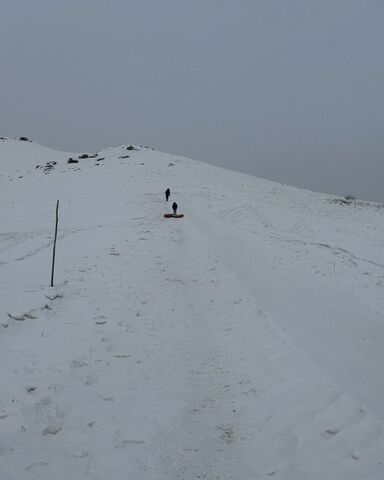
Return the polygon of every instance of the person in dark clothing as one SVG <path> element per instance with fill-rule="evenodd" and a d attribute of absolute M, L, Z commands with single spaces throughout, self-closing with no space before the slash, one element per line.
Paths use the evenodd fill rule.
<path fill-rule="evenodd" d="M 177 214 L 177 210 L 178 206 L 176 202 L 173 202 L 172 206 L 173 212 L 174 216 L 175 215 Z"/>
<path fill-rule="evenodd" d="M 165 190 L 166 201 L 168 201 L 170 194 L 170 190 L 168 187 L 166 191 Z"/>

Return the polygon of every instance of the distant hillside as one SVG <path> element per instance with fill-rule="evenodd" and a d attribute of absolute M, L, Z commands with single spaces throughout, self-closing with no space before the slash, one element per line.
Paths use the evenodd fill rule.
<path fill-rule="evenodd" d="M 383 448 L 384 442 L 384 326 L 384 210 L 381 205 L 302 190 L 129 143 L 95 152 L 60 153 L 24 139 L 0 139 L 0 377 L 0 478 L 6 480 L 66 480 L 70 478 L 178 480 L 186 479 L 229 480 L 263 479 L 320 480 L 381 480 L 384 476 Z M 56 201 L 60 200 L 54 288 L 49 287 Z M 163 218 L 175 201 L 184 219 Z M 165 188 L 171 188 L 170 201 L 165 201 Z"/>

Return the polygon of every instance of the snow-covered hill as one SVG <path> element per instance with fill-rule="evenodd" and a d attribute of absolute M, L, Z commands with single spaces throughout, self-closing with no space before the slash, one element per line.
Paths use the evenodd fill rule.
<path fill-rule="evenodd" d="M 381 480 L 384 476 L 384 295 L 384 209 L 380 204 L 364 203 L 301 190 L 141 147 L 118 146 L 78 160 L 79 154 L 57 152 L 26 141 L 0 139 L 0 373 L 0 479 L 5 480 L 123 479 L 142 480 L 200 479 Z M 60 200 L 55 288 L 49 287 L 56 200 Z M 185 217 L 180 220 L 163 218 L 175 199 Z M 164 189 L 171 187 L 171 202 L 165 202 Z M 80 162 L 66 163 L 70 156 Z"/>

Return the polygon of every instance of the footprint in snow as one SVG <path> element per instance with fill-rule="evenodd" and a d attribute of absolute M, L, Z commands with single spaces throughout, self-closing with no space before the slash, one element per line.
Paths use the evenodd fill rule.
<path fill-rule="evenodd" d="M 45 436 L 51 435 L 55 435 L 58 433 L 62 430 L 62 428 L 58 426 L 57 426 L 52 425 L 45 428 L 42 433 Z"/>
<path fill-rule="evenodd" d="M 253 387 L 254 388 L 252 388 L 248 390 L 242 391 L 241 393 L 245 395 L 253 394 L 257 395 L 257 389 Z"/>
<path fill-rule="evenodd" d="M 340 429 L 336 428 L 330 428 L 325 431 L 325 434 L 330 437 L 337 435 L 340 431 Z"/>
<path fill-rule="evenodd" d="M 42 468 L 47 467 L 49 464 L 49 462 L 43 461 L 38 461 L 28 465 L 25 469 L 26 471 L 31 472 L 35 472 L 41 469 Z"/>
<path fill-rule="evenodd" d="M 113 256 L 119 256 L 120 254 L 120 253 L 116 251 L 116 247 L 114 246 L 110 248 L 109 254 Z"/>
<path fill-rule="evenodd" d="M 74 457 L 79 458 L 84 458 L 88 456 L 88 451 L 86 450 L 80 450 L 74 454 Z"/>
<path fill-rule="evenodd" d="M 19 321 L 24 321 L 25 319 L 25 314 L 21 313 L 13 313 L 7 312 L 7 314 L 9 317 L 10 318 Z"/>
<path fill-rule="evenodd" d="M 220 433 L 221 431 L 220 438 L 227 444 L 232 443 L 235 439 L 235 435 L 233 430 L 232 428 L 228 426 L 221 425 L 217 427 L 217 429 Z"/>
<path fill-rule="evenodd" d="M 122 449 L 129 446 L 133 446 L 136 445 L 136 446 L 140 445 L 144 445 L 146 442 L 141 440 L 129 439 L 125 440 L 123 440 L 114 446 L 115 449 Z"/>
<path fill-rule="evenodd" d="M 96 318 L 94 323 L 97 325 L 103 325 L 107 323 L 107 322 L 106 318 L 102 315 Z"/>
<path fill-rule="evenodd" d="M 115 401 L 115 397 L 112 395 L 107 395 L 103 397 L 103 400 L 106 401 L 110 402 Z"/>
<path fill-rule="evenodd" d="M 76 360 L 72 360 L 71 363 L 71 367 L 74 368 L 80 368 L 86 366 L 88 366 L 88 362 L 87 362 L 83 359 L 78 359 Z"/>

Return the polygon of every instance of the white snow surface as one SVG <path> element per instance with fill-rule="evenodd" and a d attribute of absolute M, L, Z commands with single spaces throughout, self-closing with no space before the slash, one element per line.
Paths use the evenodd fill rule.
<path fill-rule="evenodd" d="M 305 191 L 142 147 L 132 151 L 126 145 L 107 149 L 76 164 L 67 164 L 68 154 L 12 139 L 0 139 L 0 380 L 0 480 L 48 479 L 217 480 L 285 479 L 296 480 L 384 479 L 384 208 L 378 204 L 353 201 L 348 206 L 333 196 Z M 54 288 L 50 283 L 56 200 L 60 200 Z M 175 199 L 183 219 L 162 217 Z M 171 188 L 170 202 L 165 201 L 164 190 Z M 46 162 L 58 162 L 44 172 Z"/>

